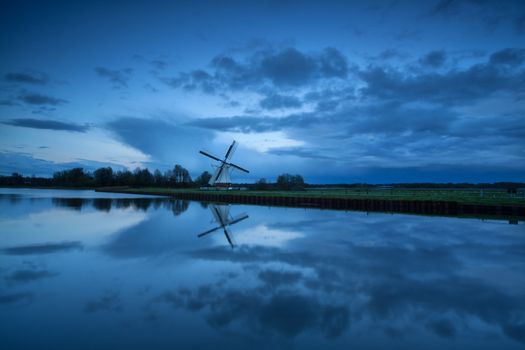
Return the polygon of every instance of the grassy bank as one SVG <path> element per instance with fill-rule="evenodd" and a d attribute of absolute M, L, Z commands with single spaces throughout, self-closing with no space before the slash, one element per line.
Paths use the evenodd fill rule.
<path fill-rule="evenodd" d="M 220 195 L 259 196 L 282 197 L 307 197 L 330 198 L 359 199 L 390 200 L 429 201 L 448 201 L 463 204 L 490 205 L 503 205 L 525 207 L 525 196 L 522 191 L 515 194 L 509 194 L 506 190 L 498 189 L 483 190 L 475 189 L 356 189 L 310 189 L 303 191 L 256 191 L 252 190 L 244 191 L 227 191 L 188 189 L 160 188 L 144 188 L 113 187 L 109 188 L 102 188 L 98 191 L 103 191 L 125 193 L 148 194 L 172 196 L 183 193 L 206 193 Z"/>

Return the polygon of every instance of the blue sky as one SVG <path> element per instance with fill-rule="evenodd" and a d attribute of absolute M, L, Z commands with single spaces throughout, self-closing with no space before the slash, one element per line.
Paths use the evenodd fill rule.
<path fill-rule="evenodd" d="M 47 176 L 60 169 L 82 166 L 90 170 L 103 166 L 167 170 L 179 162 L 194 176 L 211 169 L 209 160 L 197 154 L 200 148 L 222 156 L 233 139 L 241 143 L 233 160 L 252 172 L 234 174 L 236 181 L 252 181 L 263 177 L 273 180 L 280 172 L 301 173 L 311 183 L 370 182 L 460 182 L 525 181 L 525 3 L 521 1 L 446 1 L 175 1 L 171 2 L 121 1 L 19 1 L 2 5 L 0 20 L 0 174 L 21 173 Z"/>

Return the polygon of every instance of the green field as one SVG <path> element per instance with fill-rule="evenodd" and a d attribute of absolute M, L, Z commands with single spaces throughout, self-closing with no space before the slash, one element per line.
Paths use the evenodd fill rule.
<path fill-rule="evenodd" d="M 220 190 L 181 189 L 167 188 L 137 188 L 115 187 L 111 188 L 99 189 L 102 191 L 106 191 L 126 193 L 137 193 L 161 195 L 175 195 L 178 193 L 201 193 L 255 196 L 305 197 L 343 198 L 360 199 L 416 200 L 452 201 L 465 204 L 505 205 L 520 206 L 525 206 L 525 194 L 523 190 L 519 190 L 517 194 L 510 194 L 504 189 L 399 189 L 379 189 L 375 188 L 365 189 L 308 189 L 304 191 L 279 191 L 231 190 L 230 191 Z"/>

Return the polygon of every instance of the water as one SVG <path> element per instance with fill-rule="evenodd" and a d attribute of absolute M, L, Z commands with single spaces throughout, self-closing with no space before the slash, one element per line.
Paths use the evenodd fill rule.
<path fill-rule="evenodd" d="M 29 190 L 0 189 L 0 349 L 50 348 L 54 349 L 143 348 L 173 349 L 177 348 L 252 349 L 267 348 L 378 349 L 382 348 L 425 349 L 518 349 L 525 346 L 525 232 L 523 224 L 510 225 L 503 221 L 329 211 L 235 205 L 227 207 L 169 199 L 95 193 L 89 191 Z"/>

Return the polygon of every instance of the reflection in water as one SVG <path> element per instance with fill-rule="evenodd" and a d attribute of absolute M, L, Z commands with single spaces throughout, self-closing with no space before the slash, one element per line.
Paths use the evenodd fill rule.
<path fill-rule="evenodd" d="M 1 249 L 0 251 L 5 254 L 12 255 L 24 255 L 47 254 L 52 254 L 57 252 L 75 250 L 81 250 L 83 247 L 83 243 L 76 241 L 71 242 L 46 243 L 42 244 L 34 244 L 19 246 L 9 247 Z"/>
<path fill-rule="evenodd" d="M 218 226 L 214 228 L 201 233 L 198 236 L 199 238 L 221 229 L 222 229 L 227 240 L 231 247 L 231 248 L 235 248 L 235 242 L 232 234 L 228 227 L 247 219 L 249 216 L 246 214 L 240 214 L 234 218 L 229 214 L 231 205 L 221 205 L 213 204 L 209 206 L 215 222 Z"/>
<path fill-rule="evenodd" d="M 158 198 L 84 198 L 69 194 L 69 198 L 56 196 L 48 198 L 0 197 L 0 348 L 13 349 L 45 347 L 85 349 L 108 346 L 130 349 L 151 348 L 224 348 L 233 349 L 258 348 L 345 349 L 351 348 L 454 349 L 520 349 L 525 343 L 525 240 L 522 221 L 517 225 L 503 225 L 499 222 L 403 215 L 375 214 L 250 206 L 191 205 L 186 201 Z M 235 224 L 239 243 L 234 250 L 211 239 L 196 239 L 216 231 L 223 231 L 231 247 L 235 244 L 229 228 Z M 211 228 L 207 222 L 210 210 L 216 226 Z M 97 224 L 104 234 L 98 236 L 93 233 Z M 231 216 L 229 211 L 249 213 Z"/>
<path fill-rule="evenodd" d="M 190 201 L 178 199 L 156 198 L 96 198 L 92 199 L 80 198 L 52 198 L 53 204 L 57 207 L 62 207 L 79 211 L 88 206 L 91 206 L 95 209 L 100 211 L 109 212 L 112 208 L 121 209 L 126 209 L 131 208 L 136 210 L 147 211 L 151 207 L 158 209 L 161 207 L 171 210 L 176 217 L 188 209 Z"/>

